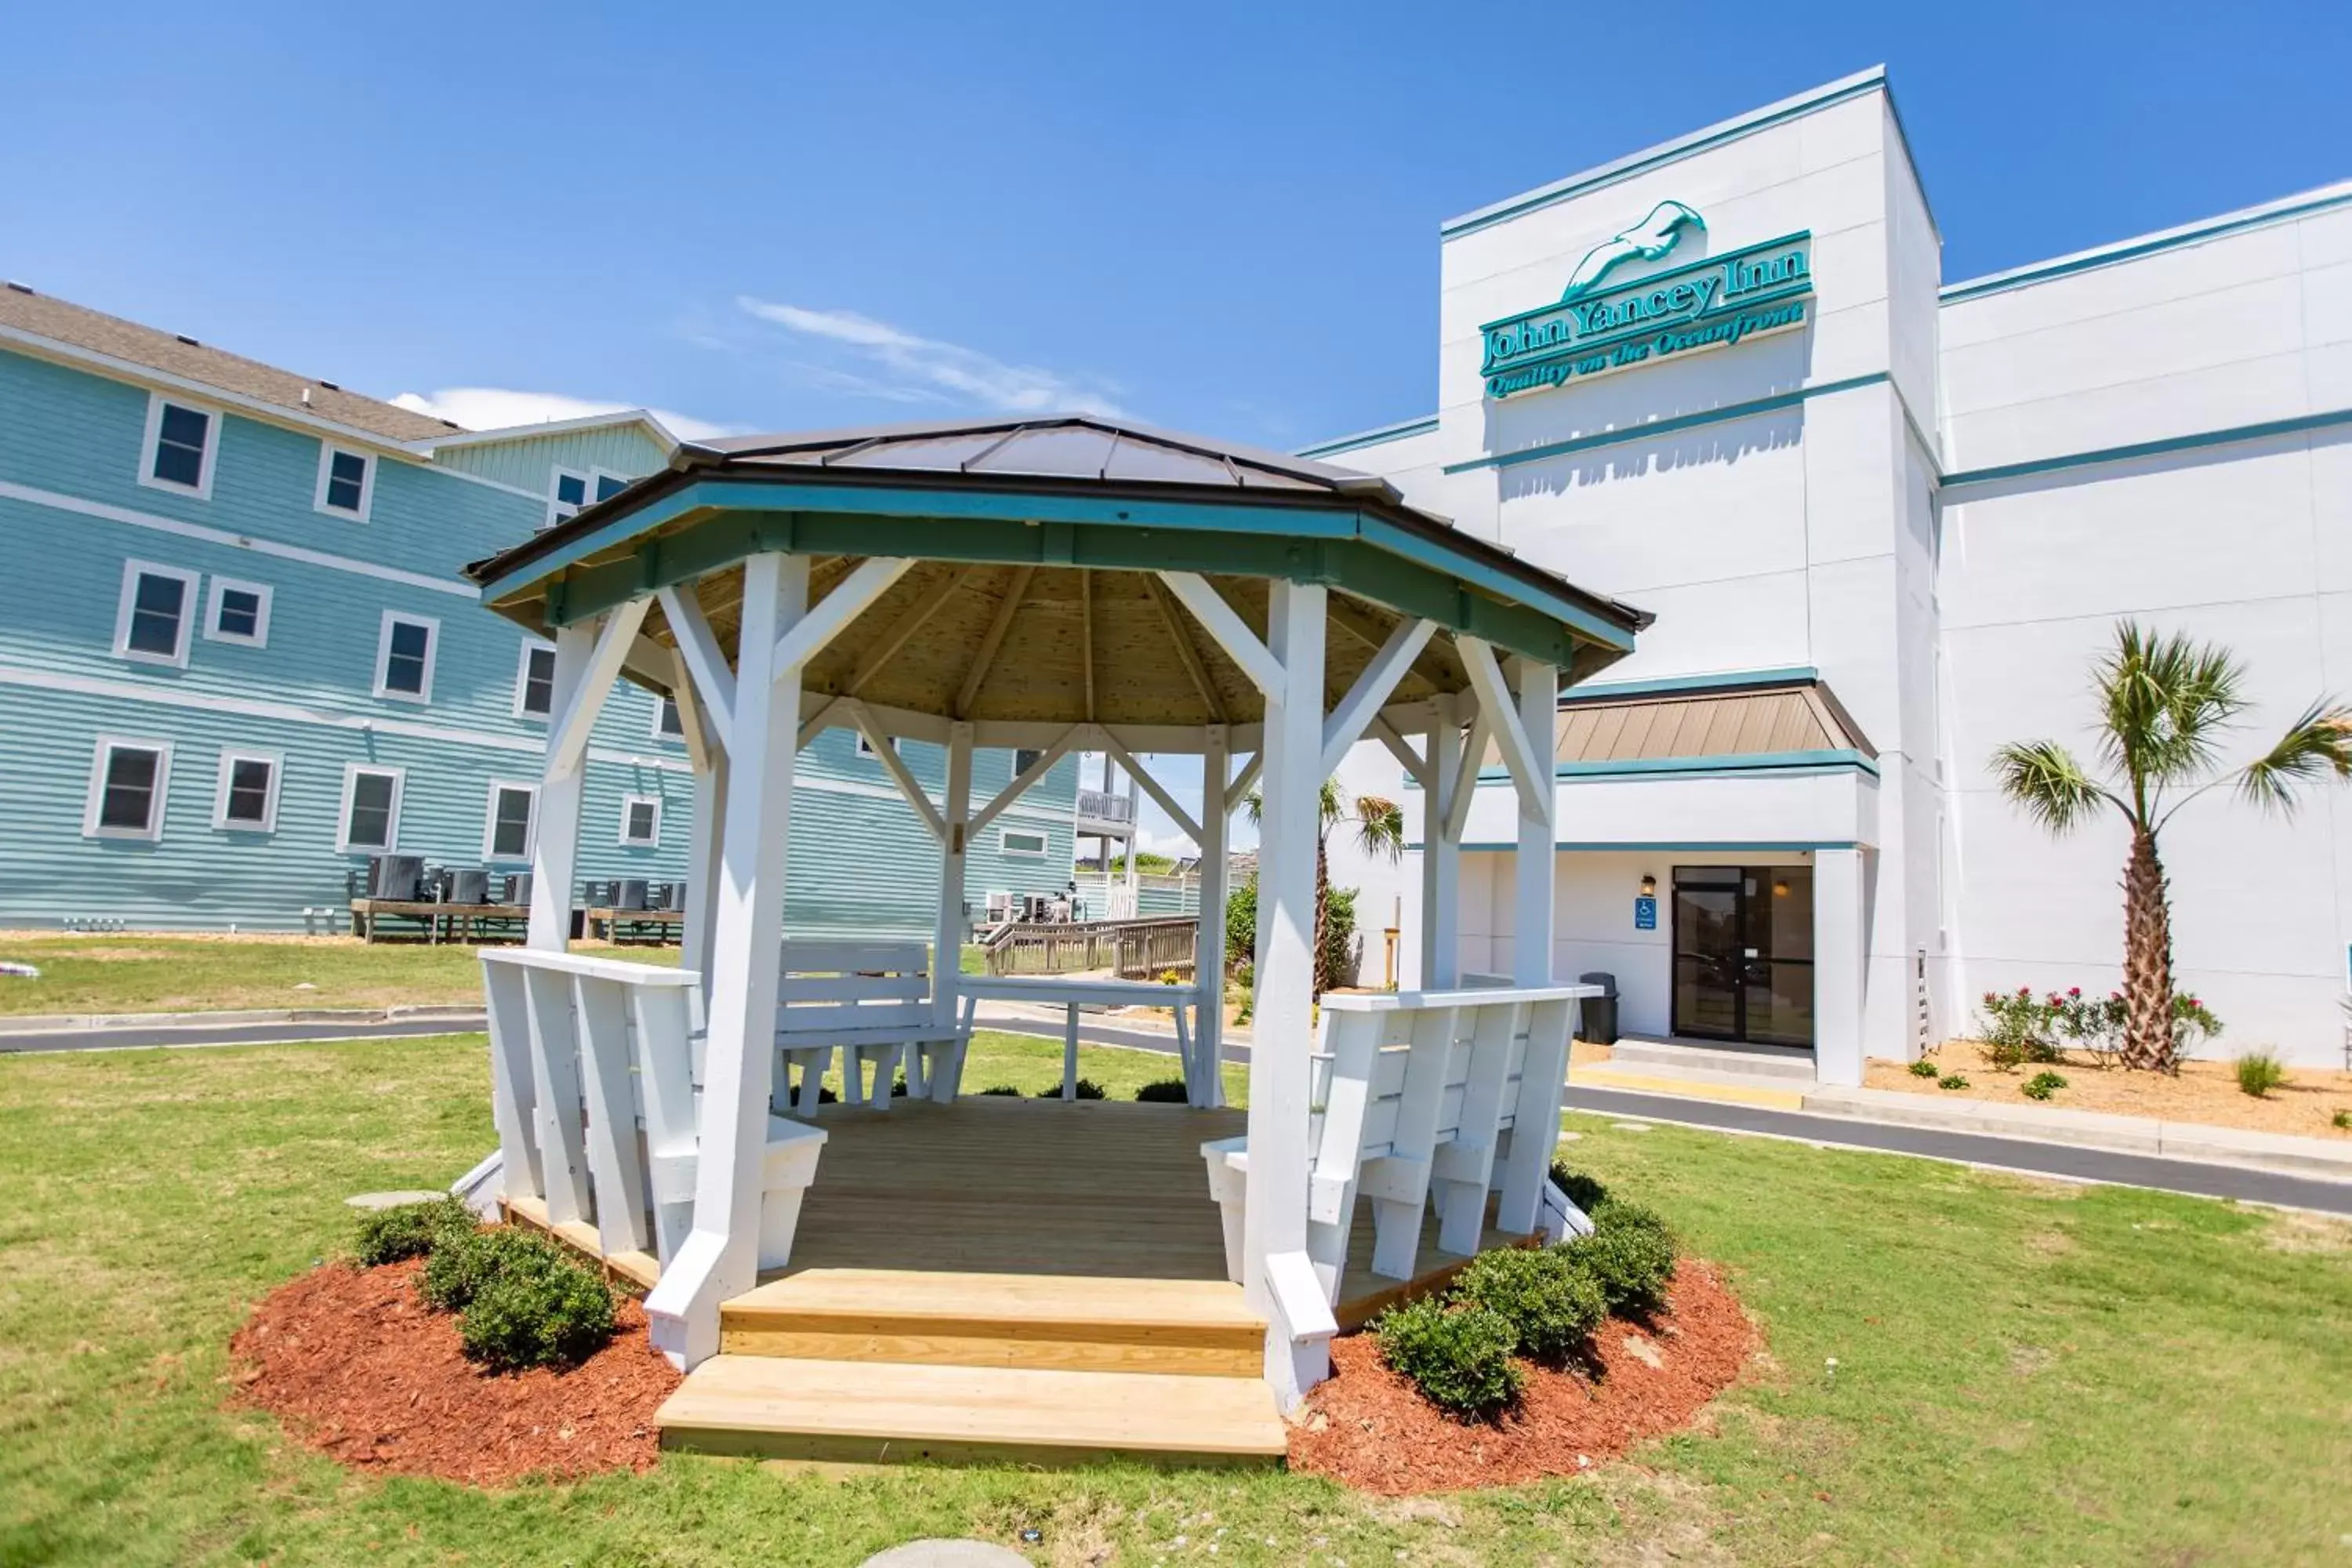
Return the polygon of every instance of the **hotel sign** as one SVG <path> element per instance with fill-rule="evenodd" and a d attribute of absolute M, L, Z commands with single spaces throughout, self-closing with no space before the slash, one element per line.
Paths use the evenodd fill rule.
<path fill-rule="evenodd" d="M 1608 275 L 1628 261 L 1662 259 L 1676 247 L 1685 230 L 1705 227 L 1697 213 L 1677 202 L 1662 203 L 1643 224 L 1599 246 L 1580 261 L 1559 301 L 1483 325 L 1483 374 L 1487 395 L 1497 398 L 1558 385 L 1702 349 L 1727 346 L 1804 324 L 1811 300 L 1811 234 L 1800 232 L 1619 284 L 1607 283 Z"/>

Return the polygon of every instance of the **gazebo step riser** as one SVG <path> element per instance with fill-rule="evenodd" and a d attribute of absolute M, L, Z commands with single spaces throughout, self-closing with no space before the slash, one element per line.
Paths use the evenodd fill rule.
<path fill-rule="evenodd" d="M 791 1462 L 883 1466 L 919 1462 L 961 1466 L 1016 1466 L 1039 1468 L 1070 1468 L 1113 1462 L 1186 1468 L 1268 1468 L 1280 1462 L 1281 1455 L 1062 1446 L 922 1441 L 899 1438 L 863 1438 L 730 1430 L 664 1427 L 660 1443 L 665 1451 Z"/>
<path fill-rule="evenodd" d="M 722 1318 L 721 1352 L 754 1356 L 982 1367 L 1021 1367 L 1255 1379 L 1263 1373 L 1264 1332 L 1186 1328 L 1138 1331 L 1095 1325 L 950 1323 L 929 1319 L 853 1324 L 811 1317 L 740 1319 L 730 1313 Z"/>

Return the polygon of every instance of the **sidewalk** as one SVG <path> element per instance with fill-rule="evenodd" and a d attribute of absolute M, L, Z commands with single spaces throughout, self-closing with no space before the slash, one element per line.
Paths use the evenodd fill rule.
<path fill-rule="evenodd" d="M 0 1037 L 14 1035 L 47 1035 L 71 1031 L 121 1029 L 134 1030 L 261 1025 L 322 1024 L 335 1026 L 433 1022 L 479 1026 L 486 1014 L 479 1004 L 412 1005 L 369 1008 L 288 1008 L 121 1014 L 90 1014 L 0 1016 Z"/>

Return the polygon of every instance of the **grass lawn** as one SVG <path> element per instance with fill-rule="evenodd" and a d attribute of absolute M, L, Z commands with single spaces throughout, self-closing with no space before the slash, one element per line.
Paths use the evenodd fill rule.
<path fill-rule="evenodd" d="M 105 935 L 14 932 L 0 934 L 0 959 L 34 964 L 42 971 L 38 980 L 0 976 L 0 1016 L 480 1004 L 481 983 L 476 947 L 405 942 L 370 944 L 350 937 L 162 935 L 141 933 Z M 574 949 L 650 963 L 676 964 L 677 946 L 579 944 Z M 983 950 L 967 945 L 961 958 L 964 973 L 984 971 Z"/>
<path fill-rule="evenodd" d="M 1575 1117 L 1570 1158 L 1665 1212 L 1695 1250 L 1722 1261 L 1767 1331 L 1770 1360 L 1716 1407 L 1706 1432 L 1664 1441 L 1572 1482 L 1404 1504 L 1366 1499 L 1310 1478 L 1102 1469 L 1068 1474 L 907 1468 L 834 1480 L 727 1460 L 667 1459 L 653 1474 L 482 1493 L 434 1482 L 360 1480 L 286 1441 L 273 1421 L 230 1405 L 225 1342 L 254 1298 L 344 1244 L 350 1192 L 446 1183 L 492 1144 L 482 1042 L 467 1037 L 328 1046 L 0 1058 L 0 1563 L 848 1563 L 916 1534 L 1045 1535 L 1040 1563 L 2345 1563 L 2352 1494 L 2352 1233 L 2333 1224 L 2131 1190 L 2060 1186 L 1913 1161 Z M 1057 1047 L 998 1037 L 982 1042 L 969 1083 L 1051 1081 Z M 1109 1084 L 1161 1076 L 1166 1061 L 1087 1047 L 1085 1071 Z"/>

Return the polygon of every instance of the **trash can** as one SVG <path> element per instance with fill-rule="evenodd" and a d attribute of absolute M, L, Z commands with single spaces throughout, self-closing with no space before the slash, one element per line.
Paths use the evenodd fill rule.
<path fill-rule="evenodd" d="M 1590 1043 L 1614 1046 L 1619 1035 L 1618 1011 L 1619 1000 L 1613 974 L 1607 972 L 1588 972 L 1579 975 L 1579 984 L 1601 987 L 1602 995 L 1581 1000 L 1577 1037 Z"/>

